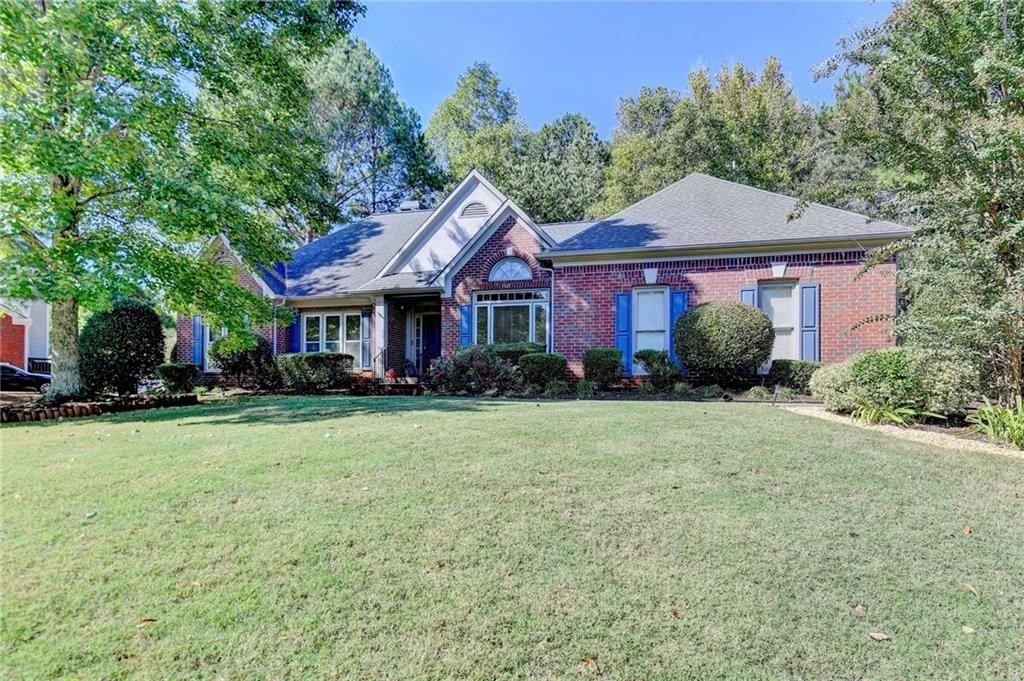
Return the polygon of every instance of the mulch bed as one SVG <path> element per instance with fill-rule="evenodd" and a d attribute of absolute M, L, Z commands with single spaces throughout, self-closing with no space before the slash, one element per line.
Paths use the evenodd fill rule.
<path fill-rule="evenodd" d="M 144 395 L 115 399 L 86 402 L 71 402 L 58 406 L 45 406 L 39 403 L 0 408 L 0 422 L 5 423 L 23 422 L 70 418 L 157 408 L 194 405 L 198 404 L 198 396 L 194 394 L 182 394 L 178 395 Z"/>

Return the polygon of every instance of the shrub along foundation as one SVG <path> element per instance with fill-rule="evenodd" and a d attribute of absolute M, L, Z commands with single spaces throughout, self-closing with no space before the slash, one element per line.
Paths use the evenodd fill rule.
<path fill-rule="evenodd" d="M 7 407 L 0 409 L 0 422 L 7 423 L 35 421 L 86 416 L 97 416 L 104 413 L 114 413 L 157 408 L 194 405 L 198 404 L 198 396 L 194 394 L 177 394 L 175 395 L 137 396 L 104 401 L 86 402 L 73 402 L 58 406 L 45 406 L 33 405 L 21 407 Z"/>

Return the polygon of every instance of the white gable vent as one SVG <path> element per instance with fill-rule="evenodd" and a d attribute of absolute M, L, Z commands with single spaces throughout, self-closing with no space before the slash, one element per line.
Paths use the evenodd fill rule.
<path fill-rule="evenodd" d="M 460 218 L 477 218 L 486 217 L 489 215 L 489 211 L 483 203 L 475 201 L 465 205 L 460 214 Z"/>

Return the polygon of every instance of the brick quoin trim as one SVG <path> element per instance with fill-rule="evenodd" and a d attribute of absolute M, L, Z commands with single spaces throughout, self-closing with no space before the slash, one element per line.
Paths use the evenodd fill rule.
<path fill-rule="evenodd" d="M 550 273 L 541 269 L 533 255 L 545 248 L 531 230 L 519 223 L 514 215 L 503 222 L 452 278 L 452 296 L 441 300 L 442 326 L 442 356 L 451 356 L 459 345 L 459 306 L 472 302 L 472 294 L 477 291 L 546 288 L 550 287 Z M 505 282 L 488 282 L 489 272 L 495 263 L 507 257 L 519 257 L 531 267 L 532 278 L 528 280 Z M 512 256 L 508 255 L 508 248 L 512 248 Z"/>
<path fill-rule="evenodd" d="M 26 370 L 25 361 L 26 336 L 27 332 L 26 326 L 14 324 L 12 316 L 0 312 L 0 362 L 4 362 Z"/>
<path fill-rule="evenodd" d="M 864 350 L 892 345 L 889 321 L 866 324 L 855 330 L 852 326 L 872 315 L 895 312 L 896 296 L 895 262 L 884 263 L 855 279 L 864 257 L 863 250 L 810 254 L 777 254 L 753 257 L 729 257 L 682 261 L 567 266 L 556 269 L 554 299 L 554 350 L 567 356 L 570 368 L 577 376 L 582 376 L 582 355 L 586 349 L 615 346 L 614 321 L 614 296 L 645 285 L 643 268 L 657 268 L 657 285 L 689 292 L 689 306 L 719 299 L 739 299 L 740 288 L 772 280 L 771 262 L 788 262 L 783 281 L 820 284 L 821 360 L 827 363 L 838 362 Z"/>

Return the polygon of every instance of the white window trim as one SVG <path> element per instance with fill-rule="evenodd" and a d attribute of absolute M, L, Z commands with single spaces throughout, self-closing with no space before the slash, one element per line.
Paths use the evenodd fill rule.
<path fill-rule="evenodd" d="M 485 307 L 489 308 L 515 306 L 526 306 L 530 307 L 529 322 L 529 338 L 536 338 L 536 314 L 535 307 L 546 307 L 546 322 L 545 337 L 543 341 L 537 340 L 527 342 L 543 342 L 547 352 L 551 347 L 551 307 L 547 289 L 515 289 L 515 293 L 540 293 L 544 295 L 544 299 L 496 301 L 478 300 L 478 294 L 499 293 L 505 291 L 481 291 L 473 294 L 473 307 L 472 340 L 473 344 L 484 345 L 490 344 L 489 340 L 493 337 L 494 315 L 488 312 L 487 327 L 487 337 L 482 343 L 478 337 L 478 326 L 477 322 L 480 308 Z"/>
<path fill-rule="evenodd" d="M 801 312 L 799 294 L 799 280 L 784 280 L 782 281 L 766 281 L 757 283 L 757 296 L 758 308 L 767 314 L 769 313 L 761 307 L 762 291 L 767 288 L 789 288 L 792 307 L 793 307 L 792 325 L 786 328 L 791 329 L 790 340 L 791 347 L 790 351 L 791 359 L 800 359 L 800 347 L 799 343 L 800 335 L 800 316 Z M 758 374 L 767 374 L 770 370 L 771 364 L 777 358 L 770 358 L 765 364 L 758 368 Z M 775 320 L 769 316 L 772 323 L 773 331 L 776 327 Z"/>
<path fill-rule="evenodd" d="M 340 331 L 339 341 L 341 348 L 338 354 L 345 354 L 344 350 L 346 341 L 345 336 L 347 325 L 347 317 L 354 316 L 359 319 L 359 350 L 353 356 L 353 370 L 363 370 L 362 359 L 362 344 L 364 340 L 363 317 L 361 311 L 352 312 L 341 311 L 333 312 L 305 313 L 301 315 L 301 352 L 326 352 L 326 317 L 340 317 Z M 315 318 L 319 320 L 319 335 L 318 350 L 308 350 L 306 336 L 306 318 Z"/>
<path fill-rule="evenodd" d="M 639 315 L 639 307 L 638 298 L 640 293 L 653 292 L 662 292 L 664 301 L 665 337 L 665 350 L 670 349 L 670 340 L 669 336 L 671 323 L 670 314 L 670 295 L 668 286 L 642 286 L 632 288 L 631 313 L 631 350 L 635 355 L 638 347 L 637 334 L 641 332 L 650 332 L 650 330 L 641 330 L 638 323 Z M 647 375 L 641 364 L 633 362 L 633 375 Z"/>

